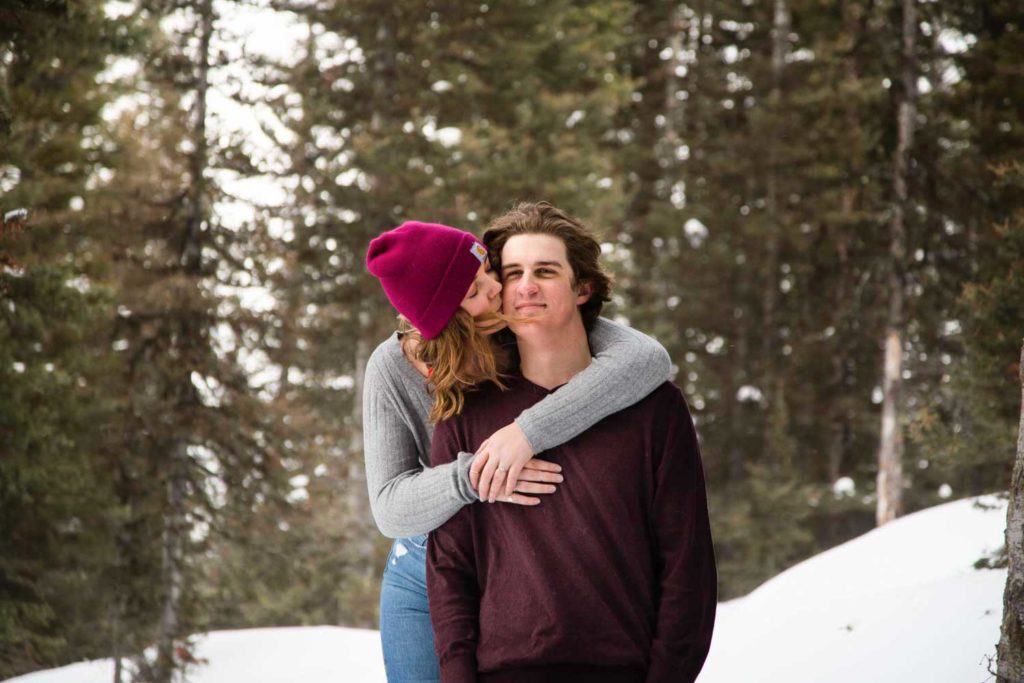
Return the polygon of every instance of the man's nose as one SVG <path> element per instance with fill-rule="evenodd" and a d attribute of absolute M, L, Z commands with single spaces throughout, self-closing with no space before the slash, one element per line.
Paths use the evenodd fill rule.
<path fill-rule="evenodd" d="M 536 284 L 528 274 L 524 274 L 522 276 L 516 285 L 518 291 L 522 294 L 530 294 L 536 291 Z"/>

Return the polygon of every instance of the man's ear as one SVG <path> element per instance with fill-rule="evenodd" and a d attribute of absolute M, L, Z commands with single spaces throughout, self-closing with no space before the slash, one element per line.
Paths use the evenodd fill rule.
<path fill-rule="evenodd" d="M 590 282 L 581 282 L 576 286 L 577 296 L 577 306 L 585 304 L 590 298 L 593 292 L 593 288 Z"/>

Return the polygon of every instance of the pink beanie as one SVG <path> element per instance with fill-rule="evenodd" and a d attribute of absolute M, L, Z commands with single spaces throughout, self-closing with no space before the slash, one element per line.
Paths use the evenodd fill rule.
<path fill-rule="evenodd" d="M 474 280 L 477 272 L 486 257 L 486 247 L 470 233 L 444 225 L 416 222 L 406 222 L 396 228 L 383 233 L 371 241 L 366 258 L 367 268 L 380 282 L 393 306 L 412 323 L 425 339 L 435 339 L 456 312 Z"/>

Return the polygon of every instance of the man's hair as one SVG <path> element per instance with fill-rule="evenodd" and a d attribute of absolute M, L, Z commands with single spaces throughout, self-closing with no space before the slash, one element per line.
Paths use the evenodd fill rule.
<path fill-rule="evenodd" d="M 583 285 L 590 285 L 590 298 L 579 307 L 585 330 L 589 333 L 601 312 L 604 303 L 610 300 L 612 277 L 603 267 L 600 261 L 601 247 L 595 235 L 582 225 L 580 221 L 548 203 L 549 202 L 523 202 L 493 221 L 483 235 L 482 240 L 487 247 L 496 272 L 501 273 L 501 253 L 504 246 L 511 237 L 518 235 L 535 234 L 550 235 L 558 238 L 565 244 L 568 262 L 573 272 L 572 286 L 576 289 Z"/>

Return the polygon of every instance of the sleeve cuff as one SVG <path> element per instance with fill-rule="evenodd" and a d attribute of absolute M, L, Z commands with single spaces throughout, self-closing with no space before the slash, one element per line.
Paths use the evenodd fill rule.
<path fill-rule="evenodd" d="M 473 487 L 470 480 L 470 468 L 475 454 L 467 452 L 459 452 L 455 461 L 456 481 L 456 488 L 460 500 L 466 503 L 478 502 L 479 498 L 477 491 Z"/>

